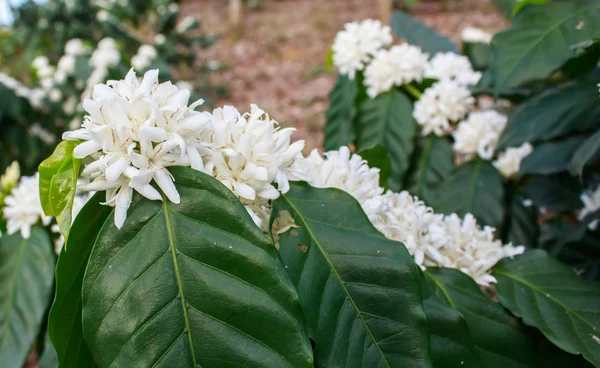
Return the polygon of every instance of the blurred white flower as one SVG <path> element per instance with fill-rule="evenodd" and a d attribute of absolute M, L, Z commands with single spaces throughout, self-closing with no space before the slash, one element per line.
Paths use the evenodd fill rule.
<path fill-rule="evenodd" d="M 86 54 L 89 50 L 89 47 L 85 46 L 82 41 L 81 39 L 75 38 L 70 40 L 65 44 L 65 53 L 69 55 L 76 55 L 74 56 L 82 55 Z"/>
<path fill-rule="evenodd" d="M 193 16 L 186 16 L 183 20 L 176 25 L 175 29 L 177 33 L 181 34 L 192 28 L 196 23 L 197 22 L 195 17 Z"/>
<path fill-rule="evenodd" d="M 581 194 L 580 198 L 584 206 L 578 213 L 578 219 L 583 220 L 589 215 L 594 213 L 600 209 L 600 185 L 593 191 L 586 191 Z M 595 219 L 588 224 L 588 228 L 593 231 L 597 229 L 599 220 Z"/>
<path fill-rule="evenodd" d="M 94 86 L 92 99 L 86 99 L 82 105 L 88 114 L 79 130 L 65 133 L 63 138 L 69 140 L 83 140 L 74 150 L 74 156 L 78 158 L 91 157 L 94 161 L 88 164 L 81 175 L 90 183 L 78 187 L 83 191 L 106 191 L 106 204 L 115 207 L 115 224 L 119 229 L 125 221 L 134 190 L 151 200 L 162 200 L 160 193 L 149 184 L 153 180 L 172 203 L 179 203 L 180 198 L 167 167 L 172 166 L 190 166 L 195 169 L 203 169 L 203 163 L 196 145 L 196 138 L 208 122 L 207 116 L 193 110 L 203 102 L 198 101 L 188 107 L 187 103 L 191 93 L 187 90 L 180 90 L 169 82 L 158 84 L 158 70 L 147 71 L 142 79 L 138 79 L 132 69 L 123 80 L 110 82 Z"/>
<path fill-rule="evenodd" d="M 52 218 L 44 215 L 41 204 L 39 194 L 39 174 L 37 173 L 32 177 L 21 177 L 19 185 L 12 190 L 10 195 L 5 198 L 3 213 L 4 218 L 7 222 L 7 233 L 10 235 L 19 231 L 22 237 L 26 239 L 30 237 L 32 225 L 33 227 L 40 219 L 44 225 L 48 225 Z"/>
<path fill-rule="evenodd" d="M 0 84 L 13 91 L 19 97 L 27 99 L 32 106 L 37 109 L 43 107 L 43 101 L 46 95 L 45 91 L 41 89 L 32 89 L 28 87 L 19 81 L 4 73 L 0 72 Z"/>
<path fill-rule="evenodd" d="M 461 119 L 472 110 L 475 100 L 468 89 L 464 86 L 454 81 L 446 79 L 435 83 L 429 88 L 427 88 L 420 98 L 415 104 L 413 115 L 417 122 L 422 128 L 422 134 L 425 135 L 432 133 L 441 136 L 448 134 L 451 129 L 451 123 L 459 121 Z"/>
<path fill-rule="evenodd" d="M 164 34 L 156 34 L 154 38 L 154 43 L 157 45 L 161 45 L 165 43 L 166 42 L 166 38 Z"/>
<path fill-rule="evenodd" d="M 136 54 L 131 59 L 131 64 L 133 68 L 140 70 L 144 70 L 149 67 L 154 59 L 156 58 L 157 54 L 156 50 L 153 46 L 144 44 L 140 46 Z"/>
<path fill-rule="evenodd" d="M 365 70 L 365 83 L 369 96 L 373 98 L 380 93 L 387 91 L 394 86 L 400 86 L 414 81 L 421 82 L 428 60 L 428 54 L 422 52 L 419 47 L 406 44 L 394 46 L 388 50 L 380 50 L 375 54 L 374 58 Z"/>
<path fill-rule="evenodd" d="M 473 112 L 468 116 L 467 120 L 461 121 L 453 133 L 454 143 L 453 147 L 455 152 L 464 160 L 471 160 L 477 155 L 486 160 L 491 160 L 496 149 L 500 136 L 504 129 L 508 120 L 506 116 L 493 110 L 481 111 Z"/>
<path fill-rule="evenodd" d="M 467 27 L 462 30 L 461 34 L 461 38 L 463 42 L 468 43 L 481 43 L 488 44 L 491 42 L 493 35 L 490 33 L 483 30 L 483 29 L 471 27 Z"/>
<path fill-rule="evenodd" d="M 450 52 L 442 52 L 435 55 L 428 64 L 425 73 L 425 77 L 441 80 L 451 80 L 463 85 L 474 85 L 478 83 L 482 75 L 480 72 L 474 71 L 469 59 L 465 56 Z"/>
<path fill-rule="evenodd" d="M 98 84 L 103 83 L 108 73 L 109 68 L 115 66 L 120 62 L 121 56 L 114 39 L 107 37 L 100 40 L 96 49 L 92 53 L 88 62 L 94 69 L 88 78 L 84 92 L 82 93 L 81 100 L 91 97 L 93 88 Z"/>
<path fill-rule="evenodd" d="M 107 22 L 110 18 L 111 17 L 109 12 L 105 10 L 99 10 L 96 15 L 96 19 L 100 22 Z"/>
<path fill-rule="evenodd" d="M 379 50 L 390 45 L 392 41 L 391 31 L 388 26 L 383 26 L 381 22 L 377 20 L 367 19 L 361 22 L 346 23 L 343 30 L 338 33 L 332 46 L 333 54 L 333 62 L 339 70 L 340 74 L 347 75 L 352 79 L 354 79 L 356 71 L 362 70 L 374 55 Z"/>
<path fill-rule="evenodd" d="M 519 172 L 521 161 L 530 154 L 533 150 L 532 146 L 528 141 L 519 147 L 511 147 L 507 149 L 503 152 L 499 154 L 499 158 L 492 163 L 505 177 L 510 178 L 514 176 Z"/>
<path fill-rule="evenodd" d="M 179 10 L 178 4 L 174 2 L 173 2 L 169 4 L 167 8 L 169 12 L 174 13 L 178 12 Z"/>
<path fill-rule="evenodd" d="M 20 176 L 20 169 L 19 165 L 17 161 L 13 161 L 5 171 L 5 172 L 0 178 L 0 190 L 10 192 L 17 184 L 19 180 Z"/>

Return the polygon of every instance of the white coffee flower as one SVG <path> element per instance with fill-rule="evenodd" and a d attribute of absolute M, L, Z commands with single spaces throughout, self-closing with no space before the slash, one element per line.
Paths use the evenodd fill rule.
<path fill-rule="evenodd" d="M 466 120 L 459 123 L 456 130 L 453 132 L 454 142 L 453 148 L 455 152 L 465 160 L 471 160 L 477 155 L 486 160 L 491 160 L 494 155 L 500 136 L 506 126 L 508 118 L 504 115 L 492 110 L 472 112 Z"/>
<path fill-rule="evenodd" d="M 82 41 L 81 39 L 76 38 L 68 41 L 65 45 L 65 54 L 77 56 L 86 54 L 89 50 L 89 47 L 85 46 Z"/>
<path fill-rule="evenodd" d="M 377 20 L 367 19 L 361 22 L 346 23 L 343 30 L 338 33 L 332 46 L 333 54 L 333 62 L 339 70 L 340 74 L 347 75 L 352 79 L 354 79 L 356 71 L 362 70 L 377 51 L 390 45 L 392 41 L 391 31 L 388 26 L 383 26 L 381 22 Z"/>
<path fill-rule="evenodd" d="M 26 239 L 30 238 L 32 226 L 41 220 L 44 225 L 48 225 L 52 218 L 44 215 L 39 195 L 39 174 L 37 173 L 32 177 L 21 177 L 19 185 L 12 190 L 10 195 L 5 198 L 5 206 L 3 210 L 3 216 L 7 223 L 7 233 L 10 235 L 19 231 L 22 237 Z"/>
<path fill-rule="evenodd" d="M 442 52 L 435 55 L 427 66 L 425 73 L 425 77 L 441 80 L 452 80 L 462 85 L 474 85 L 478 83 L 482 75 L 480 72 L 474 71 L 469 59 L 465 56 L 450 52 Z"/>
<path fill-rule="evenodd" d="M 492 34 L 483 30 L 483 29 L 471 27 L 467 27 L 462 30 L 461 34 L 461 38 L 463 42 L 468 43 L 480 43 L 489 44 L 493 38 Z"/>
<path fill-rule="evenodd" d="M 96 68 L 107 68 L 115 65 L 119 63 L 121 57 L 116 45 L 114 39 L 107 37 L 98 42 L 98 46 L 93 52 L 91 56 L 89 61 L 90 65 Z"/>
<path fill-rule="evenodd" d="M 186 16 L 183 20 L 176 25 L 175 29 L 177 33 L 181 34 L 185 32 L 191 28 L 196 24 L 196 18 L 193 16 Z"/>
<path fill-rule="evenodd" d="M 154 38 L 154 43 L 157 45 L 161 45 L 165 43 L 166 41 L 166 36 L 163 34 L 157 34 Z"/>
<path fill-rule="evenodd" d="M 594 213 L 600 209 L 600 185 L 593 191 L 586 191 L 581 194 L 580 198 L 584 206 L 578 213 L 578 219 L 583 220 L 589 215 Z M 599 220 L 596 219 L 588 224 L 588 228 L 593 231 L 597 229 Z"/>
<path fill-rule="evenodd" d="M 123 80 L 98 85 L 94 87 L 92 99 L 86 99 L 82 105 L 88 114 L 79 130 L 65 133 L 63 138 L 69 140 L 83 140 L 74 150 L 74 157 L 79 158 L 90 157 L 95 160 L 88 164 L 83 171 L 83 175 L 90 183 L 78 187 L 83 191 L 106 191 L 106 204 L 115 207 L 115 224 L 119 229 L 125 221 L 134 190 L 151 200 L 162 200 L 160 193 L 149 184 L 153 180 L 172 203 L 179 203 L 180 198 L 167 167 L 172 166 L 188 166 L 201 170 L 204 166 L 196 145 L 196 139 L 209 120 L 202 113 L 193 111 L 202 101 L 198 101 L 188 107 L 187 103 L 191 93 L 187 90 L 180 90 L 169 82 L 158 84 L 158 70 L 147 71 L 142 79 L 138 79 L 132 69 Z"/>
<path fill-rule="evenodd" d="M 97 20 L 102 23 L 105 22 L 107 22 L 111 17 L 109 12 L 105 10 L 101 10 L 97 12 L 96 17 Z"/>
<path fill-rule="evenodd" d="M 290 138 L 295 129 L 291 128 L 279 129 L 279 124 L 255 105 L 251 105 L 251 112 L 242 115 L 233 106 L 215 109 L 212 114 L 204 113 L 211 119 L 210 129 L 199 137 L 200 141 L 209 148 L 202 151 L 205 167 L 203 171 L 219 180 L 232 191 L 255 217 L 255 221 L 260 227 L 261 223 L 268 224 L 269 209 L 264 208 L 267 204 L 289 190 L 290 167 L 301 154 L 305 141 L 290 142 Z"/>
<path fill-rule="evenodd" d="M 510 178 L 514 176 L 519 172 L 521 161 L 533 151 L 533 147 L 528 141 L 519 147 L 511 147 L 507 149 L 503 152 L 499 154 L 499 158 L 492 163 L 505 177 Z"/>
<path fill-rule="evenodd" d="M 378 50 L 374 58 L 365 70 L 365 83 L 369 96 L 373 98 L 380 93 L 387 91 L 394 86 L 400 86 L 414 81 L 421 82 L 428 60 L 428 54 L 422 52 L 419 47 L 406 44 L 394 46 L 388 50 Z"/>
<path fill-rule="evenodd" d="M 156 58 L 157 54 L 156 50 L 153 46 L 149 45 L 141 45 L 138 50 L 136 55 L 133 56 L 131 60 L 131 64 L 135 69 L 144 70 L 149 67 L 154 59 Z"/>
<path fill-rule="evenodd" d="M 415 104 L 413 116 L 417 122 L 422 128 L 422 134 L 425 135 L 432 133 L 441 136 L 448 134 L 451 129 L 451 123 L 459 121 L 461 119 L 472 110 L 475 100 L 468 89 L 464 86 L 454 81 L 445 79 L 435 83 L 429 88 L 427 88 L 420 98 Z"/>

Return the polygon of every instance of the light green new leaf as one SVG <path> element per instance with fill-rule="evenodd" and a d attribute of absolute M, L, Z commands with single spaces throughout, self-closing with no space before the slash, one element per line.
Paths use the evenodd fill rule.
<path fill-rule="evenodd" d="M 574 0 L 565 2 L 552 2 L 543 5 L 527 6 L 518 12 L 510 28 L 496 35 L 492 41 L 493 55 L 490 68 L 493 76 L 495 92 L 499 92 L 512 87 L 516 87 L 535 80 L 546 78 L 549 74 L 563 65 L 566 61 L 574 56 L 570 46 L 596 37 L 600 31 L 600 3 L 596 0 Z"/>
<path fill-rule="evenodd" d="M 19 234 L 9 235 L 4 234 L 0 240 L 0 367 L 22 367 L 25 360 L 38 334 L 42 320 L 51 301 L 52 286 L 55 258 L 48 233 L 43 229 L 33 227 L 29 239 L 23 239 Z"/>
<path fill-rule="evenodd" d="M 391 20 L 391 27 L 397 36 L 405 40 L 410 44 L 420 46 L 423 51 L 428 53 L 432 56 L 439 52 L 449 52 L 460 53 L 455 44 L 447 38 L 441 35 L 435 30 L 427 26 L 423 23 L 399 11 L 395 11 Z"/>
<path fill-rule="evenodd" d="M 324 128 L 324 134 L 325 134 L 323 146 L 326 151 L 332 150 L 336 150 L 353 142 L 355 137 L 354 128 L 354 119 L 356 115 L 355 103 L 357 95 L 357 88 L 356 81 L 350 79 L 346 76 L 339 76 L 334 87 L 329 96 L 330 105 L 326 113 L 326 124 Z"/>
<path fill-rule="evenodd" d="M 294 218 L 300 229 L 294 227 L 282 236 L 280 253 L 298 293 L 308 322 L 310 335 L 315 342 L 315 361 L 317 367 L 431 367 L 429 339 L 422 302 L 418 269 L 403 244 L 389 240 L 376 230 L 362 210 L 359 203 L 347 193 L 336 189 L 311 188 L 307 183 L 292 183 L 290 191 L 284 194 L 274 203 L 274 219 L 281 210 L 287 210 Z"/>
<path fill-rule="evenodd" d="M 59 257 L 56 269 L 56 295 L 49 315 L 48 330 L 52 342 L 55 348 L 61 368 L 95 367 L 95 363 L 89 350 L 84 340 L 82 326 L 82 307 L 81 296 L 83 280 L 85 271 L 93 245 L 103 225 L 112 211 L 111 207 L 99 204 L 104 200 L 104 193 L 97 193 L 86 204 L 78 214 L 72 227 L 72 233 Z"/>
<path fill-rule="evenodd" d="M 85 274 L 82 292 L 84 337 L 99 367 L 130 367 L 134 365 L 148 367 L 313 367 L 312 351 L 298 296 L 270 237 L 261 232 L 234 194 L 214 178 L 190 168 L 176 167 L 170 169 L 181 197 L 181 204 L 149 200 L 135 195 L 124 226 L 119 230 L 113 225 L 113 215 L 109 216 L 93 247 Z"/>
<path fill-rule="evenodd" d="M 577 175 L 581 176 L 583 172 L 583 168 L 589 163 L 594 160 L 597 160 L 600 153 L 600 129 L 588 139 L 575 151 L 573 155 L 569 166 L 569 170 L 573 175 Z"/>
<path fill-rule="evenodd" d="M 398 191 L 401 187 L 404 176 L 407 170 L 414 147 L 414 140 L 416 133 L 416 124 L 412 116 L 413 105 L 410 99 L 403 93 L 397 90 L 393 90 L 380 94 L 376 98 L 367 100 L 360 108 L 356 120 L 356 146 L 359 151 L 373 147 L 379 144 L 387 150 L 391 163 L 391 173 L 388 181 L 390 190 Z"/>
<path fill-rule="evenodd" d="M 562 349 L 573 354 L 581 354 L 596 366 L 600 366 L 600 315 L 600 284 L 585 281 L 576 276 L 572 269 L 560 263 L 542 250 L 534 250 L 513 258 L 503 260 L 494 268 L 493 275 L 498 279 L 497 294 L 502 304 L 514 314 L 522 318 L 525 324 L 538 328 L 549 340 Z"/>
<path fill-rule="evenodd" d="M 72 218 L 71 210 L 76 190 L 77 180 L 79 174 L 80 160 L 73 157 L 73 150 L 80 143 L 77 141 L 62 141 L 56 148 L 52 155 L 39 165 L 39 182 L 40 198 L 44 212 L 48 216 L 55 216 L 63 236 L 68 240 L 69 230 Z"/>
<path fill-rule="evenodd" d="M 456 168 L 439 189 L 439 198 L 433 207 L 439 212 L 446 214 L 455 213 L 462 217 L 468 213 L 473 214 L 480 224 L 494 227 L 498 230 L 502 228 L 506 209 L 504 196 L 503 177 L 489 162 L 478 159 L 467 163 Z"/>
<path fill-rule="evenodd" d="M 446 268 L 428 268 L 425 273 L 428 283 L 434 292 L 441 300 L 445 300 L 453 308 L 461 313 L 473 338 L 474 343 L 483 367 L 492 368 L 514 368 L 537 367 L 535 356 L 535 348 L 534 343 L 523 326 L 500 305 L 492 301 L 482 293 L 479 286 L 465 274 L 458 270 Z"/>
<path fill-rule="evenodd" d="M 540 144 L 535 147 L 532 153 L 525 157 L 521 163 L 519 174 L 541 174 L 545 175 L 559 173 L 568 169 L 575 152 L 580 148 L 585 139 L 583 136 L 573 136 L 562 140 L 554 141 Z"/>

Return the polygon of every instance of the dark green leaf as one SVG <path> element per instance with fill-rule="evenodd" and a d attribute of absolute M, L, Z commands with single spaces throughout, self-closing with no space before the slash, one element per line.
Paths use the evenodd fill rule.
<path fill-rule="evenodd" d="M 58 368 L 59 364 L 58 357 L 56 352 L 49 339 L 46 335 L 45 340 L 44 348 L 39 358 L 39 368 Z"/>
<path fill-rule="evenodd" d="M 346 76 L 339 76 L 334 87 L 329 96 L 330 105 L 326 113 L 327 122 L 324 128 L 324 134 L 325 134 L 323 146 L 326 151 L 331 150 L 336 150 L 353 142 L 355 137 L 354 128 L 354 119 L 356 114 L 355 103 L 357 92 L 356 82 L 350 79 Z"/>
<path fill-rule="evenodd" d="M 290 212 L 301 229 L 293 229 L 284 235 L 281 244 L 281 255 L 298 293 L 309 324 L 309 332 L 316 344 L 315 359 L 317 367 L 339 366 L 344 367 L 430 367 L 429 339 L 422 303 L 418 271 L 412 258 L 402 244 L 387 239 L 374 228 L 356 200 L 346 193 L 336 189 L 323 189 L 313 188 L 304 183 L 292 183 L 290 191 L 275 202 L 274 215 L 285 209 Z"/>
<path fill-rule="evenodd" d="M 572 270 L 540 250 L 534 250 L 510 259 L 504 259 L 495 267 L 493 273 L 498 280 L 497 294 L 502 304 L 514 314 L 523 318 L 524 323 L 540 329 L 549 340 L 567 352 L 582 355 L 596 366 L 600 365 L 600 339 L 598 330 L 600 330 L 600 284 L 584 281 L 577 277 Z"/>
<path fill-rule="evenodd" d="M 446 138 L 436 136 L 432 134 L 426 137 L 422 137 L 418 140 L 412 160 L 411 166 L 407 174 L 407 180 L 405 186 L 410 193 L 430 205 L 436 202 L 437 197 L 440 185 L 446 180 L 454 168 L 454 154 L 451 145 Z"/>
<path fill-rule="evenodd" d="M 440 188 L 439 200 L 434 208 L 439 212 L 446 214 L 455 213 L 462 217 L 468 213 L 472 213 L 481 225 L 486 225 L 501 229 L 504 221 L 505 209 L 503 182 L 503 177 L 488 161 L 477 160 L 465 163 L 456 168 Z"/>
<path fill-rule="evenodd" d="M 545 175 L 558 173 L 563 171 L 567 171 L 574 153 L 581 145 L 584 140 L 583 136 L 574 136 L 563 140 L 549 142 L 540 144 L 536 146 L 533 152 L 523 159 L 520 167 L 519 174 L 540 174 Z"/>
<path fill-rule="evenodd" d="M 88 201 L 77 216 L 72 226 L 72 234 L 69 238 L 59 257 L 56 269 L 56 296 L 49 315 L 48 330 L 52 342 L 56 350 L 58 358 L 62 368 L 93 367 L 95 363 L 83 337 L 82 324 L 82 310 L 81 293 L 84 275 L 93 244 L 98 234 L 112 211 L 111 207 L 100 205 L 100 202 L 104 201 L 104 193 L 98 193 Z"/>
<path fill-rule="evenodd" d="M 570 164 L 569 169 L 572 174 L 581 176 L 583 172 L 583 169 L 587 164 L 597 160 L 600 153 L 600 128 L 576 150 L 573 155 Z"/>
<path fill-rule="evenodd" d="M 466 43 L 463 52 L 469 59 L 476 70 L 484 70 L 488 68 L 491 58 L 492 54 L 491 45 L 484 43 Z"/>
<path fill-rule="evenodd" d="M 518 2 L 518 0 L 494 0 L 494 2 L 499 11 L 507 18 L 511 18 L 512 12 L 514 8 Z"/>
<path fill-rule="evenodd" d="M 515 5 L 511 13 L 511 17 L 513 17 L 522 9 L 527 5 L 538 5 L 545 4 L 550 0 L 519 0 Z"/>
<path fill-rule="evenodd" d="M 571 211 L 576 210 L 582 207 L 580 196 L 583 188 L 578 178 L 573 177 L 565 173 L 550 175 L 532 175 L 526 183 L 524 189 L 527 197 L 531 198 L 536 205 L 549 211 Z"/>
<path fill-rule="evenodd" d="M 570 133 L 584 131 L 600 125 L 600 108 L 597 85 L 598 80 L 575 81 L 549 90 L 533 98 L 520 106 L 510 118 L 507 126 L 501 137 L 499 144 L 500 150 L 510 147 L 519 146 L 526 142 L 536 143 L 553 139 Z"/>
<path fill-rule="evenodd" d="M 412 102 L 403 92 L 392 90 L 367 101 L 362 105 L 358 112 L 356 127 L 357 131 L 356 146 L 359 151 L 381 145 L 387 150 L 391 163 L 391 171 L 389 181 L 390 189 L 396 191 L 400 189 L 404 175 L 408 168 L 409 161 L 414 147 L 414 138 L 416 134 L 416 124 L 412 116 Z"/>
<path fill-rule="evenodd" d="M 500 305 L 487 298 L 481 291 L 478 285 L 465 274 L 455 269 L 441 268 L 428 268 L 425 273 L 428 283 L 436 295 L 462 314 L 466 322 L 484 367 L 490 368 L 523 367 L 536 367 L 534 353 L 534 345 L 523 326 Z"/>
<path fill-rule="evenodd" d="M 462 315 L 458 310 L 454 309 L 450 301 L 446 298 L 441 298 L 434 293 L 437 287 L 428 285 L 426 278 L 423 274 L 421 280 L 423 295 L 423 301 L 429 329 L 432 353 L 433 367 L 440 367 L 448 368 L 457 367 L 482 367 L 478 352 L 465 320 Z"/>
<path fill-rule="evenodd" d="M 375 146 L 361 151 L 357 153 L 360 156 L 367 161 L 369 167 L 375 167 L 380 169 L 380 186 L 385 188 L 389 185 L 387 184 L 391 169 L 391 165 L 389 157 L 385 149 L 380 144 Z"/>
<path fill-rule="evenodd" d="M 537 222 L 538 218 L 538 212 L 536 206 L 531 203 L 526 203 L 531 200 L 520 190 L 518 189 L 511 192 L 506 230 L 506 235 L 503 239 L 506 243 L 511 242 L 515 245 L 523 245 L 528 248 L 532 248 L 536 246 L 539 229 Z"/>
<path fill-rule="evenodd" d="M 113 224 L 113 215 L 109 217 L 94 245 L 85 274 L 82 292 L 83 308 L 83 328 L 85 339 L 98 365 L 102 367 L 114 366 L 195 367 L 223 366 L 266 367 L 313 367 L 312 351 L 298 297 L 272 242 L 254 223 L 243 206 L 227 188 L 215 179 L 193 169 L 177 167 L 170 169 L 181 197 L 181 204 L 148 200 L 140 196 L 134 198 L 124 226 L 119 230 Z"/>
<path fill-rule="evenodd" d="M 570 77 L 574 78 L 582 76 L 588 73 L 597 66 L 600 56 L 600 39 L 595 39 L 589 40 L 571 46 L 571 50 L 575 53 L 575 57 L 567 61 L 561 70 Z"/>
<path fill-rule="evenodd" d="M 519 86 L 525 83 L 544 78 L 560 67 L 574 55 L 569 46 L 588 40 L 598 35 L 600 20 L 600 2 L 593 0 L 573 0 L 566 2 L 552 2 L 544 5 L 528 6 L 519 11 L 510 28 L 496 35 L 492 41 L 493 55 L 490 68 L 493 75 L 495 91 L 499 92 L 507 88 Z"/>
<path fill-rule="evenodd" d="M 68 240 L 69 230 L 71 223 L 71 211 L 76 189 L 77 179 L 79 175 L 80 160 L 73 157 L 73 150 L 80 143 L 77 141 L 62 141 L 56 148 L 52 155 L 41 163 L 39 167 L 39 182 L 40 198 L 44 212 L 48 216 L 55 216 L 63 236 Z"/>
<path fill-rule="evenodd" d="M 33 227 L 29 239 L 25 240 L 19 234 L 9 235 L 3 235 L 0 241 L 0 367 L 21 367 L 31 348 L 37 336 L 43 318 L 51 301 L 52 283 L 55 260 L 49 236 L 45 230 Z"/>
<path fill-rule="evenodd" d="M 405 40 L 410 44 L 420 46 L 423 51 L 428 53 L 432 56 L 439 52 L 450 52 L 459 53 L 459 51 L 454 43 L 447 38 L 441 35 L 436 31 L 423 23 L 401 12 L 397 11 L 392 15 L 391 26 L 397 36 Z"/>

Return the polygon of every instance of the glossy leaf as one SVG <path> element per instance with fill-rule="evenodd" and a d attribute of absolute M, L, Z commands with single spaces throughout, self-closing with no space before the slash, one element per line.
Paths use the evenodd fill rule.
<path fill-rule="evenodd" d="M 416 124 L 412 116 L 413 105 L 410 99 L 403 93 L 396 90 L 392 90 L 367 101 L 362 105 L 358 112 L 356 126 L 357 131 L 356 146 L 359 151 L 381 145 L 387 150 L 391 163 L 390 177 L 388 181 L 390 189 L 399 191 L 405 173 L 408 168 L 410 157 L 414 148 L 414 140 L 416 133 Z"/>
<path fill-rule="evenodd" d="M 435 30 L 427 26 L 423 23 L 401 12 L 397 11 L 393 14 L 391 21 L 391 27 L 397 36 L 405 40 L 410 44 L 420 46 L 423 51 L 428 53 L 432 56 L 439 52 L 449 52 L 460 53 L 455 44 L 447 38 L 441 35 Z"/>
<path fill-rule="evenodd" d="M 507 88 L 519 86 L 535 80 L 545 78 L 572 57 L 573 53 L 569 46 L 591 39 L 598 35 L 600 20 L 600 3 L 595 0 L 574 0 L 566 2 L 551 2 L 547 4 L 534 6 L 527 6 L 518 12 L 510 28 L 496 35 L 492 41 L 493 55 L 490 68 L 493 75 L 495 91 L 499 92 Z"/>
<path fill-rule="evenodd" d="M 47 232 L 41 228 L 33 227 L 29 239 L 23 239 L 19 234 L 9 235 L 4 234 L 0 240 L 0 367 L 21 367 L 35 340 L 51 299 L 53 275 L 55 260 L 50 239 Z"/>
<path fill-rule="evenodd" d="M 286 209 L 294 218 L 300 229 L 294 228 L 283 235 L 281 243 L 281 254 L 293 283 L 298 291 L 304 312 L 308 320 L 309 332 L 315 343 L 315 361 L 317 367 L 341 366 L 346 367 L 426 367 L 431 365 L 428 333 L 422 303 L 418 271 L 412 258 L 402 244 L 387 239 L 373 227 L 357 201 L 348 194 L 336 189 L 313 188 L 304 183 L 292 183 L 290 191 L 275 202 L 274 215 Z"/>
<path fill-rule="evenodd" d="M 512 313 L 522 318 L 525 324 L 538 328 L 554 344 L 566 351 L 575 354 L 581 354 L 596 366 L 600 365 L 600 338 L 597 331 L 600 330 L 600 284 L 583 281 L 569 267 L 560 263 L 543 251 L 537 250 L 509 259 L 504 259 L 494 269 L 493 274 L 498 279 L 497 290 L 498 298 Z"/>
<path fill-rule="evenodd" d="M 598 104 L 598 80 L 589 78 L 590 80 L 573 82 L 548 90 L 524 103 L 510 116 L 507 126 L 501 137 L 499 144 L 499 151 L 509 147 L 515 147 L 527 142 L 536 143 L 553 139 L 570 133 L 584 131 L 596 127 L 600 122 L 600 104 Z"/>
<path fill-rule="evenodd" d="M 492 301 L 482 293 L 478 285 L 465 274 L 455 269 L 441 268 L 428 268 L 425 272 L 428 283 L 436 295 L 462 314 L 470 331 L 483 366 L 489 368 L 499 368 L 536 367 L 534 345 L 532 340 L 522 325 L 500 305 Z"/>
<path fill-rule="evenodd" d="M 312 351 L 298 297 L 270 238 L 260 231 L 236 196 L 214 178 L 189 168 L 176 167 L 170 169 L 181 197 L 181 203 L 150 201 L 137 195 L 134 199 L 124 226 L 119 230 L 113 224 L 112 214 L 100 232 L 92 250 L 84 278 L 82 293 L 84 337 L 99 367 L 119 366 L 189 367 L 230 366 L 261 367 L 313 367 Z"/>
<path fill-rule="evenodd" d="M 571 211 L 580 209 L 583 205 L 580 199 L 580 195 L 584 189 L 579 179 L 566 173 L 551 175 L 533 175 L 527 179 L 524 189 L 527 197 L 533 200 L 536 205 L 549 211 Z"/>
<path fill-rule="evenodd" d="M 506 236 L 502 237 L 505 243 L 511 242 L 515 245 L 523 245 L 528 248 L 532 248 L 536 246 L 539 229 L 537 222 L 538 218 L 538 212 L 536 207 L 530 199 L 519 189 L 513 189 L 510 194 L 510 199 L 506 231 Z"/>
<path fill-rule="evenodd" d="M 540 144 L 535 147 L 532 153 L 525 157 L 521 163 L 519 174 L 540 174 L 545 175 L 559 173 L 568 169 L 574 154 L 583 143 L 585 137 L 579 136 L 575 136 L 562 140 L 549 142 Z M 599 136 L 599 146 L 600 144 L 600 134 Z"/>
<path fill-rule="evenodd" d="M 380 186 L 386 188 L 388 187 L 388 180 L 390 176 L 391 167 L 391 163 L 388 155 L 385 149 L 380 144 L 375 146 L 361 151 L 357 153 L 360 156 L 367 161 L 369 167 L 375 167 L 380 169 L 379 176 L 380 174 Z"/>
<path fill-rule="evenodd" d="M 407 174 L 407 179 L 405 187 L 411 194 L 418 197 L 430 205 L 436 202 L 440 186 L 448 177 L 454 168 L 454 155 L 451 144 L 445 138 L 436 136 L 432 134 L 428 136 L 420 138 L 417 143 L 411 166 Z"/>
<path fill-rule="evenodd" d="M 472 64 L 474 69 L 479 70 L 484 70 L 488 68 L 491 59 L 492 53 L 491 46 L 486 43 L 465 43 L 463 53 L 468 57 Z"/>
<path fill-rule="evenodd" d="M 503 184 L 504 178 L 488 161 L 477 160 L 465 163 L 455 169 L 440 188 L 439 199 L 434 207 L 439 212 L 446 214 L 455 213 L 462 217 L 468 213 L 472 213 L 481 225 L 487 225 L 501 230 L 503 223 L 506 209 L 505 204 Z"/>
<path fill-rule="evenodd" d="M 572 174 L 581 176 L 583 174 L 583 170 L 586 165 L 592 163 L 598 159 L 600 155 L 600 130 L 598 130 L 590 137 L 581 144 L 574 153 L 570 162 L 569 169 Z"/>
<path fill-rule="evenodd" d="M 354 119 L 356 115 L 355 101 L 357 96 L 357 90 L 356 81 L 350 79 L 346 76 L 339 76 L 334 87 L 329 96 L 330 105 L 326 113 L 326 124 L 324 128 L 324 134 L 325 134 L 323 146 L 326 151 L 331 150 L 336 150 L 353 142 L 355 137 L 354 128 Z"/>
<path fill-rule="evenodd" d="M 98 193 L 88 201 L 77 216 L 72 226 L 72 233 L 59 257 L 56 269 L 56 295 L 49 316 L 48 331 L 62 368 L 94 367 L 94 363 L 91 353 L 84 340 L 82 326 L 82 303 L 81 298 L 83 279 L 86 268 L 93 245 L 102 227 L 104 227 L 113 208 L 99 204 L 105 200 L 104 193 Z"/>
<path fill-rule="evenodd" d="M 71 210 L 76 190 L 77 180 L 79 174 L 80 160 L 73 157 L 73 150 L 80 143 L 77 141 L 62 141 L 56 148 L 52 155 L 41 163 L 39 167 L 39 178 L 40 198 L 44 212 L 48 216 L 55 216 L 59 226 L 64 237 L 68 239 L 69 231 L 72 220 Z"/>

